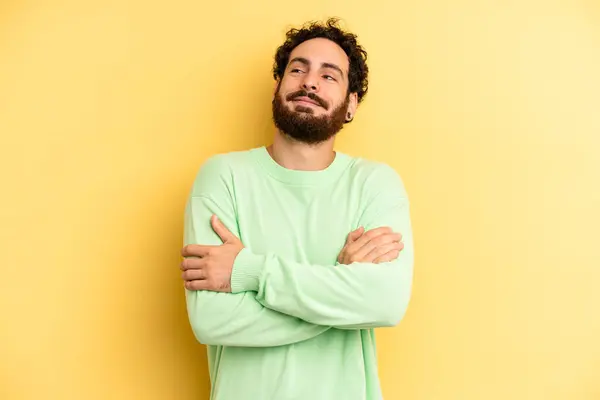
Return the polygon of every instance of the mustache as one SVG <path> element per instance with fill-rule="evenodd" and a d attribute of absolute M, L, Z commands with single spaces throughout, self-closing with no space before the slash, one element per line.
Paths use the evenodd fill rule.
<path fill-rule="evenodd" d="M 328 105 L 326 101 L 322 99 L 314 93 L 305 91 L 306 90 L 300 90 L 287 95 L 286 99 L 287 101 L 291 101 L 296 98 L 299 97 L 307 97 L 316 102 L 317 102 L 318 105 L 322 107 L 326 110 L 328 109 Z"/>

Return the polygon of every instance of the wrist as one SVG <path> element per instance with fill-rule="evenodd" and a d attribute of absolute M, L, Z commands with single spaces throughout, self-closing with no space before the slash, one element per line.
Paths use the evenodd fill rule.
<path fill-rule="evenodd" d="M 253 254 L 248 248 L 243 248 L 236 257 L 234 261 L 231 277 L 231 292 L 235 293 L 247 291 L 254 291 L 258 292 L 260 287 L 261 278 L 265 263 L 265 256 Z"/>

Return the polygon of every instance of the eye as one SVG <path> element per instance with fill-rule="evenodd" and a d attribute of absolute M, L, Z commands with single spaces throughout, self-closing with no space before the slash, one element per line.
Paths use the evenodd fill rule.
<path fill-rule="evenodd" d="M 335 81 L 335 77 L 334 79 L 331 75 L 325 75 L 323 76 L 326 80 Z"/>
<path fill-rule="evenodd" d="M 295 68 L 291 70 L 291 73 L 301 73 L 302 71 L 302 70 L 298 68 Z"/>

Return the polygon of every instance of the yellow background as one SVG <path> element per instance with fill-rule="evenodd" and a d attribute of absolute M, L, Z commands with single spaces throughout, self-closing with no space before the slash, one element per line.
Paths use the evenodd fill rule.
<path fill-rule="evenodd" d="M 204 348 L 195 342 L 187 322 L 178 268 L 184 201 L 198 167 L 208 155 L 266 144 L 271 137 L 270 112 L 272 56 L 286 29 L 303 21 L 337 15 L 358 35 L 370 54 L 370 91 L 356 118 L 339 136 L 338 150 L 391 163 L 403 176 L 412 201 L 416 252 L 414 295 L 407 317 L 398 328 L 378 331 L 381 375 L 386 400 L 600 400 L 600 184 L 600 5 L 597 1 L 465 0 L 253 2 L 153 1 L 4 1 L 0 3 L 0 268 L 0 399 L 207 399 L 208 381 Z"/>

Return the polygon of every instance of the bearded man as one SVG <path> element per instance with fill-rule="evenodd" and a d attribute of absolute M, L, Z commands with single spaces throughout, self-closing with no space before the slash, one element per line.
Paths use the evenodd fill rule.
<path fill-rule="evenodd" d="M 272 109 L 276 133 L 270 146 L 214 155 L 203 163 L 192 186 L 185 211 L 184 244 L 181 267 L 190 324 L 197 340 L 207 346 L 212 400 L 382 400 L 374 336 L 374 328 L 396 326 L 404 316 L 410 300 L 413 271 L 413 245 L 407 193 L 397 171 L 385 164 L 334 151 L 334 139 L 346 123 L 352 122 L 368 88 L 367 52 L 357 43 L 357 36 L 341 29 L 333 18 L 323 23 L 314 22 L 289 31 L 283 44 L 276 51 L 273 71 L 275 82 Z"/>

